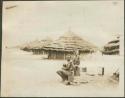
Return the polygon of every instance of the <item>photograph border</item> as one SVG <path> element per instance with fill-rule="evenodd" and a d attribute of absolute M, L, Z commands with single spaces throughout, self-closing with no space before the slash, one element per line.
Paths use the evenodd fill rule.
<path fill-rule="evenodd" d="M 1 0 L 0 3 L 0 60 L 2 63 L 2 14 L 3 2 L 6 1 L 35 1 L 33 2 L 42 1 L 74 1 L 72 2 L 79 1 L 84 1 L 82 2 L 87 1 L 99 1 L 97 2 L 106 1 L 125 1 L 123 0 Z M 2 90 L 1 85 L 1 79 L 2 75 L 1 70 L 1 65 L 0 68 L 0 95 L 2 98 L 1 93 L 1 88 Z M 124 98 L 125 96 L 125 67 L 124 67 Z M 124 50 L 124 56 L 125 54 L 125 48 Z M 124 40 L 125 42 L 125 37 L 124 36 Z M 125 43 L 124 44 L 124 49 L 125 47 Z M 125 61 L 125 59 L 124 57 L 124 61 Z M 125 62 L 124 63 L 125 66 L 125 64 Z M 124 13 L 124 12 L 123 11 L 123 13 Z M 125 22 L 125 21 L 124 20 L 124 22 Z M 124 32 L 125 32 L 125 31 L 124 30 Z"/>

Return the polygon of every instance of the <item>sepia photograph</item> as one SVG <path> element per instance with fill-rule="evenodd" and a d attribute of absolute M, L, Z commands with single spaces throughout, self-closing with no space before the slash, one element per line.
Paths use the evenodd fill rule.
<path fill-rule="evenodd" d="M 124 97 L 124 0 L 88 0 L 82 1 L 3 1 L 2 8 L 2 45 L 1 68 L 1 96 L 4 97 Z"/>

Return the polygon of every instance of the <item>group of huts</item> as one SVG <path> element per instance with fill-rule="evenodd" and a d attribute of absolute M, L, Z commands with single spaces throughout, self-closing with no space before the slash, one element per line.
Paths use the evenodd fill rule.
<path fill-rule="evenodd" d="M 53 40 L 49 38 L 45 38 L 47 39 L 39 40 L 32 41 L 21 46 L 20 49 L 25 51 L 32 52 L 34 53 L 32 54 L 46 54 L 46 51 L 43 51 L 43 47 L 47 46 L 45 45 L 50 45 L 52 41 Z"/>
<path fill-rule="evenodd" d="M 69 31 L 65 33 L 56 40 L 51 40 L 53 39 L 48 38 L 41 40 L 36 40 L 32 42 L 30 42 L 21 46 L 20 49 L 26 51 L 30 51 L 34 53 L 32 54 L 46 54 L 48 59 L 65 59 L 68 54 L 72 55 L 76 49 L 77 50 L 79 51 L 79 55 L 84 55 L 92 53 L 97 51 L 98 49 L 95 45 L 85 40 L 81 37 L 77 35 L 73 32 L 71 31 Z M 104 54 L 118 54 L 119 52 L 119 39 L 115 40 L 114 40 L 110 42 L 104 46 L 103 51 L 100 51 Z"/>

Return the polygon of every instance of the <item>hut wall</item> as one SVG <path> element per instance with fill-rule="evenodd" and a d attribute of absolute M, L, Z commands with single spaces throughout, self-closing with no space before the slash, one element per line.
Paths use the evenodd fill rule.
<path fill-rule="evenodd" d="M 46 53 L 48 54 L 48 59 L 66 59 L 67 54 L 68 55 L 72 55 L 70 56 L 74 55 L 72 51 L 68 52 L 70 51 L 58 51 L 54 50 L 50 50 Z M 80 54 L 81 55 L 83 56 L 89 54 L 91 52 L 89 51 L 81 51 Z"/>
<path fill-rule="evenodd" d="M 56 51 L 49 50 L 48 53 L 48 59 L 59 59 L 59 53 Z"/>
<path fill-rule="evenodd" d="M 61 51 L 49 51 L 48 54 L 48 59 L 66 59 L 66 56 L 69 55 L 73 55 L 73 52 L 69 52 Z"/>
<path fill-rule="evenodd" d="M 32 49 L 33 54 L 39 54 L 39 50 L 37 49 Z"/>
<path fill-rule="evenodd" d="M 41 49 L 32 49 L 33 54 L 39 54 L 37 55 L 42 54 L 47 54 L 47 52 L 45 50 Z"/>

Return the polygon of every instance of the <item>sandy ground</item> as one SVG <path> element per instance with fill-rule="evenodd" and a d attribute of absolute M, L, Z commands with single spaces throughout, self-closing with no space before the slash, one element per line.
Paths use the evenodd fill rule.
<path fill-rule="evenodd" d="M 2 75 L 1 79 L 2 87 L 1 96 L 18 97 L 25 97 L 23 96 L 30 97 L 43 97 L 51 97 L 49 96 L 57 97 L 61 96 L 62 97 L 68 96 L 73 97 L 78 97 L 76 96 L 83 97 L 90 97 L 99 96 L 97 97 L 105 96 L 103 97 L 110 96 L 123 96 L 124 92 L 123 91 L 124 84 L 123 86 L 124 80 L 124 60 L 123 56 L 103 56 L 99 54 L 94 54 L 90 56 L 90 55 L 82 60 L 81 61 L 81 67 L 87 67 L 87 72 L 90 74 L 94 72 L 95 76 L 90 76 L 86 75 L 86 73 L 81 72 L 81 76 L 80 81 L 88 81 L 88 83 L 84 83 L 76 85 L 73 85 L 67 86 L 60 82 L 61 78 L 56 74 L 56 71 L 60 69 L 62 65 L 65 61 L 61 60 L 43 60 L 41 55 L 32 55 L 32 53 L 25 52 L 17 49 L 5 49 L 4 51 L 3 49 L 2 64 Z M 110 77 L 115 70 L 117 70 L 118 67 L 120 70 L 120 81 L 119 83 L 111 82 L 109 77 Z M 98 74 L 98 67 L 101 67 L 100 66 L 105 68 L 105 73 L 104 77 L 96 75 Z"/>

